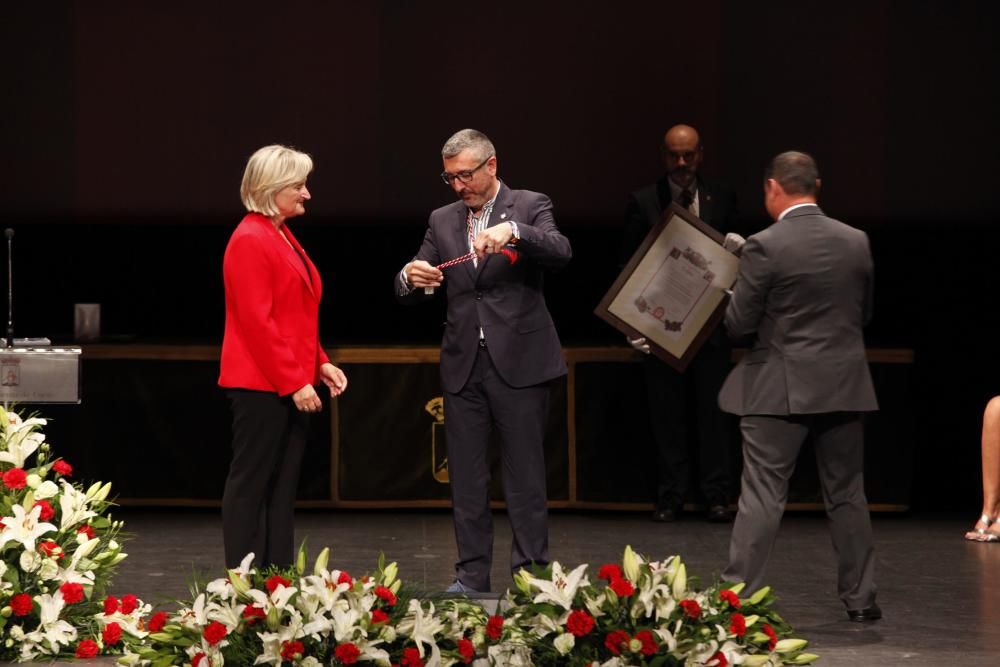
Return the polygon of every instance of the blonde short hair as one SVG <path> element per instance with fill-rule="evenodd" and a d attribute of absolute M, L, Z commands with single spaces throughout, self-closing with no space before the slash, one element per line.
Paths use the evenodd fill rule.
<path fill-rule="evenodd" d="M 305 181 L 313 168 L 312 158 L 307 154 L 286 146 L 274 144 L 260 148 L 249 159 L 243 177 L 240 190 L 242 202 L 248 211 L 257 212 L 270 217 L 279 214 L 274 202 L 274 195 L 284 187 Z"/>

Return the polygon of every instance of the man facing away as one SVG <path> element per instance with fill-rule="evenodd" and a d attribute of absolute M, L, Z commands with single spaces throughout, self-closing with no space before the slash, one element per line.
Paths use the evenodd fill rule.
<path fill-rule="evenodd" d="M 878 410 L 861 330 L 872 315 L 873 264 L 866 233 L 826 216 L 816 203 L 821 180 L 814 159 L 805 153 L 790 151 L 776 156 L 765 171 L 765 207 L 775 223 L 746 241 L 736 284 L 725 314 L 725 325 L 731 337 L 752 337 L 751 348 L 729 375 L 718 397 L 721 409 L 741 416 L 744 460 L 741 494 L 731 539 L 729 564 L 722 577 L 729 581 L 745 581 L 750 591 L 764 587 L 766 568 L 787 499 L 788 485 L 803 441 L 812 434 L 822 491 L 838 564 L 838 593 L 851 620 L 863 622 L 881 618 L 881 610 L 875 602 L 874 548 L 863 478 L 863 412 Z"/>
<path fill-rule="evenodd" d="M 443 179 L 461 200 L 431 212 L 423 243 L 413 261 L 405 265 L 396 280 L 396 295 L 403 303 L 428 299 L 428 292 L 444 284 L 447 294 L 447 315 L 440 364 L 445 410 L 445 433 L 458 556 L 456 578 L 448 592 L 489 592 L 493 541 L 493 525 L 489 502 L 490 473 L 486 448 L 494 428 L 500 435 L 504 493 L 513 534 L 511 570 L 548 562 L 547 505 L 543 438 L 548 418 L 551 381 L 567 373 L 558 336 L 543 295 L 544 272 L 564 266 L 572 255 L 569 241 L 557 230 L 549 197 L 536 192 L 510 189 L 498 179 L 496 150 L 485 134 L 469 128 L 455 133 L 442 147 Z M 435 265 L 474 252 L 475 259 L 440 270 Z"/>

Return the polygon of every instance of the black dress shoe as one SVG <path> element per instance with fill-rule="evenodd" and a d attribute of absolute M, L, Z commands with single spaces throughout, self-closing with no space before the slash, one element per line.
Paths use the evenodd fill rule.
<path fill-rule="evenodd" d="M 878 620 L 882 618 L 882 611 L 876 603 L 871 606 L 866 608 L 854 610 L 847 609 L 847 614 L 850 621 L 857 622 L 866 622 Z"/>
<path fill-rule="evenodd" d="M 714 523 L 730 523 L 733 519 L 733 514 L 726 505 L 719 504 L 717 505 L 711 505 L 707 513 L 707 521 Z"/>
<path fill-rule="evenodd" d="M 651 520 L 655 522 L 674 522 L 679 519 L 681 512 L 681 508 L 677 507 L 668 507 L 664 508 L 658 508 L 652 513 Z"/>

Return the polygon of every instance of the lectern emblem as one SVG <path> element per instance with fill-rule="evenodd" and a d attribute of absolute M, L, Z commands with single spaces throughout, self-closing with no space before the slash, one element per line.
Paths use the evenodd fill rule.
<path fill-rule="evenodd" d="M 0 379 L 2 379 L 2 386 L 9 386 L 14 387 L 20 385 L 20 366 L 18 360 L 5 360 L 0 367 Z"/>
<path fill-rule="evenodd" d="M 445 420 L 443 397 L 438 396 L 425 403 L 425 409 L 434 419 L 431 428 L 431 456 L 432 474 L 435 480 L 444 484 L 449 483 L 449 478 L 444 426 Z"/>

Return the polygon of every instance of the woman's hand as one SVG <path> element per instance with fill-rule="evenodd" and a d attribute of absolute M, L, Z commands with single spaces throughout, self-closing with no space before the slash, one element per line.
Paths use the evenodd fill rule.
<path fill-rule="evenodd" d="M 343 371 L 331 363 L 327 362 L 320 367 L 320 373 L 321 379 L 325 385 L 329 388 L 331 396 L 336 397 L 343 393 L 346 389 L 348 382 L 346 376 Z"/>
<path fill-rule="evenodd" d="M 322 408 L 322 404 L 320 399 L 314 388 L 311 384 L 307 384 L 292 394 L 292 399 L 295 405 L 298 410 L 306 413 L 319 412 Z"/>

